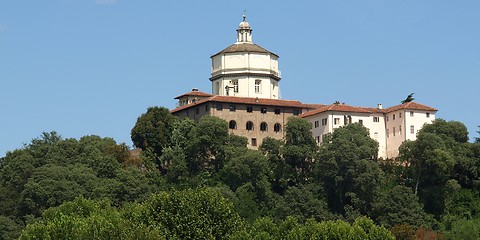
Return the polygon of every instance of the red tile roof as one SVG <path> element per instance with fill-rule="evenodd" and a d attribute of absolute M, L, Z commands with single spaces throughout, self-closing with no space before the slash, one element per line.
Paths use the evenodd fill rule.
<path fill-rule="evenodd" d="M 175 109 L 171 110 L 171 114 L 206 102 L 208 102 L 236 103 L 256 105 L 270 106 L 293 107 L 302 108 L 306 105 L 296 100 L 287 100 L 273 99 L 257 98 L 241 97 L 225 96 L 215 95 L 210 97 L 202 99 L 190 104 L 175 108 Z"/>
<path fill-rule="evenodd" d="M 180 95 L 174 98 L 174 99 L 178 99 L 185 96 L 192 96 L 205 97 L 209 97 L 214 95 L 207 93 L 199 91 L 190 91 L 190 92 Z"/>
<path fill-rule="evenodd" d="M 391 112 L 396 111 L 402 109 L 414 110 L 433 111 L 438 111 L 437 109 L 421 104 L 414 102 L 408 102 L 403 104 L 390 107 L 386 109 L 385 108 L 386 112 Z"/>
<path fill-rule="evenodd" d="M 330 104 L 332 105 L 327 105 L 323 107 L 321 107 L 312 111 L 310 111 L 299 116 L 302 117 L 306 117 L 314 115 L 320 113 L 329 111 L 344 112 L 349 112 L 366 113 L 370 113 L 374 112 L 366 108 L 358 107 L 351 106 L 343 104 Z"/>

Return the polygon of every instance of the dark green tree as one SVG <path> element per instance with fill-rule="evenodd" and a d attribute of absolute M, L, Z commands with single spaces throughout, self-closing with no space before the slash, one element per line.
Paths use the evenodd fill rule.
<path fill-rule="evenodd" d="M 171 138 L 174 124 L 176 120 L 176 117 L 172 115 L 168 109 L 163 107 L 149 107 L 146 113 L 142 114 L 137 120 L 135 125 L 131 131 L 131 139 L 135 146 L 144 150 L 149 148 L 153 150 L 158 156 L 161 156 L 164 148 L 171 145 Z"/>

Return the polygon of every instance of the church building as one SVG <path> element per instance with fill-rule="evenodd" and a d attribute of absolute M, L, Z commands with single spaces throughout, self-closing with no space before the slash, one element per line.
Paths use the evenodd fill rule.
<path fill-rule="evenodd" d="M 394 158 L 398 156 L 398 148 L 404 140 L 415 140 L 416 134 L 424 124 L 431 123 L 435 118 L 436 109 L 415 102 L 411 102 L 383 109 L 380 103 L 376 108 L 356 107 L 343 104 L 336 102 L 330 105 L 320 104 L 306 104 L 296 100 L 286 100 L 280 99 L 279 83 L 281 79 L 281 73 L 278 67 L 278 55 L 252 42 L 252 30 L 244 15 L 242 20 L 237 29 L 237 42 L 211 56 L 212 65 L 210 81 L 212 85 L 211 94 L 200 91 L 196 89 L 176 97 L 178 101 L 177 107 L 170 112 L 181 118 L 188 117 L 197 121 L 204 115 L 216 116 L 225 120 L 229 123 L 229 131 L 234 134 L 246 137 L 250 148 L 257 149 L 265 137 L 284 139 L 284 127 L 288 120 L 292 116 L 304 118 L 312 123 L 312 133 L 318 144 L 322 143 L 324 135 L 332 132 L 338 127 L 357 122 L 364 125 L 369 129 L 371 137 L 379 143 L 379 157 L 386 158 Z"/>

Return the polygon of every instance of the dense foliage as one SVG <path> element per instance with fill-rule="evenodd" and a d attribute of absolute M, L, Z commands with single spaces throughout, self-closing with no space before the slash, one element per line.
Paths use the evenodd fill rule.
<path fill-rule="evenodd" d="M 0 239 L 156 239 L 393 239 L 479 239 L 480 232 L 480 143 L 468 143 L 468 132 L 462 123 L 438 119 L 418 132 L 417 141 L 406 141 L 400 148 L 399 159 L 377 160 L 378 143 L 369 137 L 368 129 L 358 124 L 350 124 L 325 137 L 318 147 L 310 132 L 311 124 L 303 119 L 291 118 L 285 127 L 283 140 L 266 138 L 258 150 L 247 149 L 247 138 L 228 134 L 228 123 L 218 118 L 206 116 L 195 122 L 187 118 L 181 120 L 171 115 L 167 108 L 152 107 L 139 117 L 131 132 L 133 144 L 143 150 L 139 157 L 131 154 L 126 144 L 117 144 L 113 139 L 87 135 L 79 139 L 64 139 L 55 132 L 45 133 L 22 148 L 8 153 L 0 161 Z"/>

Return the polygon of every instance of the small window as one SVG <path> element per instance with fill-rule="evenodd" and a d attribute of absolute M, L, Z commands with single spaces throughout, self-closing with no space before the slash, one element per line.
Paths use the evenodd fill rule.
<path fill-rule="evenodd" d="M 402 126 L 400 124 L 399 129 L 399 135 L 402 135 Z"/>
<path fill-rule="evenodd" d="M 393 136 L 396 136 L 396 130 L 394 126 L 393 129 Z"/>
<path fill-rule="evenodd" d="M 251 106 L 247 106 L 247 112 L 253 112 L 253 107 Z"/>
<path fill-rule="evenodd" d="M 257 139 L 256 138 L 252 138 L 251 141 L 251 145 L 253 146 L 257 146 Z"/>
<path fill-rule="evenodd" d="M 265 114 L 266 112 L 267 114 L 267 108 L 266 107 L 262 107 L 261 109 L 261 113 Z"/>
<path fill-rule="evenodd" d="M 339 125 L 340 123 L 340 118 L 334 118 L 334 125 Z"/>
<path fill-rule="evenodd" d="M 361 125 L 363 125 L 363 120 L 359 120 L 358 123 Z"/>
<path fill-rule="evenodd" d="M 268 129 L 268 124 L 266 122 L 262 122 L 260 125 L 260 131 L 267 131 Z"/>
<path fill-rule="evenodd" d="M 397 119 L 394 117 L 396 117 L 394 113 L 392 119 L 393 120 Z"/>
<path fill-rule="evenodd" d="M 281 130 L 281 124 L 280 123 L 276 123 L 274 126 L 274 132 L 281 132 L 282 128 Z"/>
<path fill-rule="evenodd" d="M 208 112 L 209 110 L 209 106 L 207 105 L 205 105 L 205 112 Z"/>
<path fill-rule="evenodd" d="M 293 111 L 293 115 L 296 115 L 294 116 L 299 115 L 299 110 L 298 109 L 294 109 Z"/>
<path fill-rule="evenodd" d="M 274 110 L 275 114 L 277 114 L 277 115 L 281 113 L 281 110 L 277 108 Z"/>
<path fill-rule="evenodd" d="M 317 128 L 319 127 L 319 121 L 318 120 L 314 122 L 314 127 Z"/>
<path fill-rule="evenodd" d="M 429 118 L 430 117 L 430 113 L 426 113 L 426 117 Z"/>
<path fill-rule="evenodd" d="M 196 108 L 195 111 L 195 112 L 198 116 L 199 112 L 199 108 Z"/>
<path fill-rule="evenodd" d="M 402 113 L 400 111 L 399 116 L 399 118 L 402 118 Z"/>
<path fill-rule="evenodd" d="M 216 109 L 220 111 L 223 109 L 223 105 L 221 103 L 217 103 L 216 105 Z"/>
<path fill-rule="evenodd" d="M 379 117 L 377 116 L 375 117 L 373 117 L 373 122 L 379 122 Z"/>
<path fill-rule="evenodd" d="M 415 134 L 415 129 L 414 125 L 411 125 L 410 128 L 410 132 L 411 134 Z"/>
<path fill-rule="evenodd" d="M 236 106 L 234 105 L 230 105 L 229 108 L 230 111 L 236 111 Z"/>
<path fill-rule="evenodd" d="M 316 143 L 320 143 L 320 136 L 317 136 L 315 137 Z"/>
<path fill-rule="evenodd" d="M 412 111 L 410 111 L 410 116 L 413 117 L 414 116 L 414 112 Z"/>
<path fill-rule="evenodd" d="M 255 80 L 255 93 L 261 93 L 261 80 Z"/>
<path fill-rule="evenodd" d="M 238 84 L 238 80 L 232 80 L 231 82 L 233 86 L 234 92 L 237 93 L 239 92 Z"/>
<path fill-rule="evenodd" d="M 323 118 L 322 121 L 322 126 L 328 125 L 327 124 L 327 118 Z"/>
<path fill-rule="evenodd" d="M 374 138 L 377 139 L 378 139 L 378 132 L 374 132 Z"/>
<path fill-rule="evenodd" d="M 386 119 L 386 121 L 389 121 L 389 116 L 387 114 Z"/>
<path fill-rule="evenodd" d="M 249 121 L 246 123 L 246 130 L 251 131 L 255 130 L 254 129 L 254 125 L 253 122 Z"/>
<path fill-rule="evenodd" d="M 236 121 L 232 120 L 229 122 L 229 128 L 232 129 L 236 129 L 237 127 Z"/>

